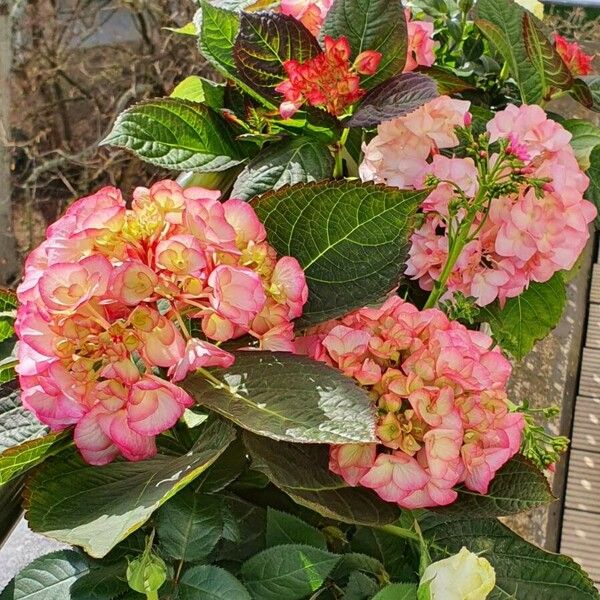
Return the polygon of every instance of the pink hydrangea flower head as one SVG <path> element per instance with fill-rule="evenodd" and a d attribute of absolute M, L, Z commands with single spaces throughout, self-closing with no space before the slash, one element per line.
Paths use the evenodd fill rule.
<path fill-rule="evenodd" d="M 190 371 L 205 367 L 229 367 L 235 358 L 212 342 L 234 339 L 246 334 L 254 337 L 261 349 L 294 350 L 292 320 L 300 315 L 307 298 L 306 282 L 300 265 L 292 257 L 279 257 L 266 240 L 266 232 L 250 205 L 237 200 L 219 201 L 220 192 L 198 188 L 183 189 L 174 181 L 161 181 L 148 188 L 136 188 L 131 209 L 127 209 L 119 191 L 110 187 L 74 203 L 56 224 L 47 229 L 48 238 L 27 258 L 24 279 L 18 289 L 19 305 L 15 328 L 19 339 L 17 369 L 21 383 L 23 405 L 55 431 L 74 425 L 74 440 L 84 459 L 93 464 L 105 464 L 119 456 L 140 461 L 156 453 L 155 437 L 174 425 L 193 399 L 174 383 L 183 380 Z M 171 381 L 152 374 L 164 368 Z"/>
<path fill-rule="evenodd" d="M 379 444 L 352 444 L 330 447 L 330 468 L 352 486 L 359 485 L 371 488 L 383 499 L 410 509 L 446 505 L 457 499 L 455 487 L 462 483 L 477 491 L 487 485 L 498 469 L 517 452 L 521 442 L 524 422 L 521 414 L 509 412 L 506 388 L 511 369 L 510 364 L 498 349 L 492 349 L 492 338 L 480 332 L 469 330 L 437 309 L 420 310 L 396 296 L 391 296 L 382 306 L 365 308 L 310 330 L 296 341 L 296 350 L 340 370 L 368 391 L 374 402 L 378 419 L 376 429 Z"/>

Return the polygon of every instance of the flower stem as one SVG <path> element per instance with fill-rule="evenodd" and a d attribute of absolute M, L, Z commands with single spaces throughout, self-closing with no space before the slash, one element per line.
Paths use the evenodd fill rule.
<path fill-rule="evenodd" d="M 342 178 L 344 174 L 343 159 L 343 154 L 350 130 L 349 128 L 345 128 L 342 133 L 338 142 L 335 147 L 335 163 L 333 175 L 334 178 Z"/>
<path fill-rule="evenodd" d="M 419 534 L 409 529 L 390 524 L 388 525 L 383 525 L 376 528 L 380 530 L 395 536 L 419 542 L 421 541 Z"/>

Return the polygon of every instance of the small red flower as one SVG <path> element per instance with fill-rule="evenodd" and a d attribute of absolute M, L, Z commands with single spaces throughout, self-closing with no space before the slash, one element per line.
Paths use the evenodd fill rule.
<path fill-rule="evenodd" d="M 583 52 L 583 51 L 577 42 L 569 42 L 562 36 L 558 34 L 554 34 L 555 44 L 556 49 L 570 70 L 573 75 L 577 76 L 590 74 L 592 70 L 592 61 L 594 57 Z"/>
<path fill-rule="evenodd" d="M 285 99 L 280 106 L 280 113 L 283 118 L 290 118 L 305 102 L 312 106 L 320 107 L 334 115 L 341 115 L 347 107 L 359 100 L 366 93 L 360 86 L 360 75 L 370 75 L 376 72 L 381 60 L 381 53 L 374 51 L 366 51 L 360 54 L 352 65 L 350 61 L 351 50 L 347 38 L 343 36 L 336 40 L 325 35 L 325 51 L 308 61 L 301 63 L 295 60 L 288 60 L 283 64 L 288 78 L 275 88 Z"/>

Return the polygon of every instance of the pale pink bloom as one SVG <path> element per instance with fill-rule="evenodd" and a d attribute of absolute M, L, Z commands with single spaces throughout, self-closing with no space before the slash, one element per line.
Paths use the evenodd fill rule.
<path fill-rule="evenodd" d="M 457 492 L 451 487 L 447 487 L 445 481 L 431 478 L 427 484 L 421 489 L 415 491 L 400 501 L 399 503 L 402 508 L 413 510 L 422 508 L 448 505 L 454 502 L 458 496 Z"/>
<path fill-rule="evenodd" d="M 277 261 L 271 277 L 271 285 L 268 291 L 270 295 L 276 299 L 278 303 L 288 306 L 288 318 L 293 319 L 299 317 L 302 313 L 303 307 L 308 298 L 308 288 L 302 268 L 296 258 L 288 256 L 282 258 Z"/>
<path fill-rule="evenodd" d="M 153 375 L 146 374 L 130 388 L 127 406 L 127 421 L 132 430 L 143 435 L 156 435 L 172 427 L 178 420 L 186 408 L 193 405 L 194 401 L 183 389 Z"/>
<path fill-rule="evenodd" d="M 349 358 L 358 360 L 362 360 L 367 350 L 369 341 L 371 336 L 367 331 L 361 331 L 341 325 L 338 325 L 332 329 L 324 339 L 322 343 L 334 360 L 341 363 L 345 362 Z"/>
<path fill-rule="evenodd" d="M 313 35 L 317 36 L 325 19 L 328 11 L 333 4 L 333 0 L 282 0 L 280 9 L 283 14 L 289 15 L 302 22 Z"/>
<path fill-rule="evenodd" d="M 271 328 L 258 337 L 260 350 L 275 352 L 295 352 L 294 335 L 294 328 L 292 322 L 286 322 Z"/>
<path fill-rule="evenodd" d="M 232 365 L 235 360 L 234 356 L 215 345 L 198 339 L 188 339 L 184 352 L 184 355 L 177 363 L 170 367 L 168 374 L 172 382 L 177 382 L 183 380 L 189 372 L 197 369 L 203 367 L 213 366 L 226 368 Z"/>
<path fill-rule="evenodd" d="M 68 311 L 76 309 L 94 296 L 101 296 L 106 293 L 113 268 L 110 262 L 101 255 L 93 255 L 81 260 L 78 264 L 58 263 L 48 267 L 38 282 L 39 294 L 46 307 L 51 310 L 58 311 Z"/>
<path fill-rule="evenodd" d="M 165 269 L 178 275 L 192 275 L 197 276 L 201 275 L 207 266 L 207 259 L 203 247 L 197 238 L 188 234 L 178 234 L 162 240 L 158 244 L 156 248 L 156 263 L 159 268 Z"/>
<path fill-rule="evenodd" d="M 409 72 L 413 71 L 419 66 L 430 66 L 434 64 L 435 60 L 433 32 L 434 34 L 434 27 L 433 23 L 425 21 L 417 21 L 411 20 L 411 11 L 406 8 L 405 13 L 407 22 L 408 46 L 407 60 L 404 68 L 404 72 Z"/>
<path fill-rule="evenodd" d="M 373 489 L 381 498 L 389 502 L 399 503 L 413 492 L 422 488 L 428 483 L 430 477 L 414 458 L 402 452 L 396 452 L 392 454 L 379 454 L 371 468 L 359 481 L 360 485 Z"/>
<path fill-rule="evenodd" d="M 235 243 L 237 235 L 235 230 L 226 218 L 223 206 L 219 201 L 208 195 L 204 197 L 200 192 L 198 197 L 187 201 L 183 215 L 183 222 L 192 235 L 209 246 L 217 249 L 235 253 L 240 253 Z"/>
<path fill-rule="evenodd" d="M 376 444 L 345 444 L 330 446 L 329 463 L 329 469 L 333 472 L 339 475 L 351 486 L 357 486 L 360 480 L 371 468 L 375 462 L 376 454 Z"/>
<path fill-rule="evenodd" d="M 240 326 L 245 326 L 261 311 L 266 302 L 266 298 L 260 277 L 253 270 L 243 267 L 235 267 L 227 265 L 219 265 L 211 273 L 208 279 L 208 284 L 212 289 L 210 300 L 211 306 L 223 317 Z"/>
<path fill-rule="evenodd" d="M 158 320 L 158 325 L 149 332 L 140 332 L 140 337 L 143 343 L 140 349 L 141 354 L 149 364 L 164 367 L 170 367 L 174 365 L 184 357 L 185 347 L 185 341 L 180 332 L 171 321 L 163 317 Z"/>
<path fill-rule="evenodd" d="M 158 277 L 154 271 L 146 265 L 138 261 L 127 261 L 114 269 L 111 275 L 110 284 L 110 292 L 113 297 L 127 305 L 136 305 L 152 296 L 158 283 Z"/>
<path fill-rule="evenodd" d="M 227 222 L 232 226 L 235 231 L 237 244 L 240 249 L 246 247 L 250 241 L 257 243 L 262 242 L 266 237 L 266 231 L 263 225 L 259 220 L 254 210 L 250 204 L 244 201 L 236 199 L 230 199 L 223 203 L 224 216 Z"/>
<path fill-rule="evenodd" d="M 82 198 L 71 204 L 63 216 L 47 228 L 46 234 L 47 238 L 58 237 L 63 238 L 82 235 L 94 237 L 106 232 L 116 232 L 120 230 L 123 224 L 125 216 L 125 203 L 119 190 L 110 186 L 101 189 L 93 195 Z"/>

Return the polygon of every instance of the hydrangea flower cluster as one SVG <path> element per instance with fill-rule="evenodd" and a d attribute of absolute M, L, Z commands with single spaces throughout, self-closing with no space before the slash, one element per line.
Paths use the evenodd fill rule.
<path fill-rule="evenodd" d="M 294 257 L 277 258 L 274 250 L 266 241 L 266 232 L 250 205 L 237 199 L 219 202 L 220 192 L 201 188 L 182 189 L 176 182 L 166 180 L 134 191 L 132 210 L 128 210 L 119 190 L 110 186 L 74 203 L 61 218 L 47 229 L 47 239 L 27 258 L 24 280 L 17 290 L 20 303 L 17 318 L 19 371 L 23 405 L 55 431 L 75 424 L 74 439 L 86 462 L 105 465 L 119 455 L 137 461 L 156 454 L 155 436 L 173 426 L 193 400 L 174 383 L 183 379 L 189 371 L 208 366 L 231 366 L 235 357 L 210 341 L 223 342 L 250 333 L 263 349 L 293 351 L 293 319 L 300 315 L 308 294 L 303 271 Z M 204 334 L 204 340 L 190 334 L 192 323 Z M 161 369 L 167 372 L 170 382 L 157 376 Z"/>
<path fill-rule="evenodd" d="M 285 99 L 280 106 L 280 113 L 283 118 L 290 118 L 304 103 L 321 108 L 334 115 L 341 115 L 347 107 L 359 100 L 366 93 L 360 86 L 360 75 L 370 75 L 376 72 L 381 60 L 381 53 L 367 50 L 361 53 L 351 65 L 350 61 L 351 51 L 347 38 L 343 36 L 336 40 L 326 35 L 324 41 L 325 51 L 302 63 L 295 60 L 288 60 L 283 64 L 288 77 L 275 88 Z"/>
<path fill-rule="evenodd" d="M 503 145 L 503 152 L 483 150 L 475 157 L 458 158 L 439 153 L 440 149 L 450 149 L 459 143 L 454 127 L 471 124 L 467 102 L 441 97 L 410 114 L 379 126 L 378 134 L 365 149 L 365 158 L 360 170 L 362 180 L 374 180 L 405 188 L 423 189 L 432 181 L 436 182 L 435 188 L 422 205 L 425 218 L 421 227 L 413 234 L 406 273 L 418 281 L 423 289 L 431 290 L 442 275 L 454 248 L 450 249 L 449 230 L 456 230 L 467 217 L 470 205 L 475 207 L 463 245 L 456 255 L 445 285 L 449 293 L 460 292 L 483 307 L 498 298 L 502 302 L 523 292 L 531 281 L 546 282 L 558 271 L 572 269 L 589 236 L 588 225 L 596 217 L 596 208 L 582 197 L 588 186 L 588 179 L 580 169 L 570 144 L 571 135 L 559 124 L 551 120 L 539 106 L 510 106 L 496 114 L 487 125 L 486 143 Z M 515 174 L 520 177 L 519 184 L 502 188 Z"/>
<path fill-rule="evenodd" d="M 568 40 L 555 32 L 554 36 L 555 48 L 566 64 L 571 72 L 575 76 L 582 76 L 589 75 L 592 71 L 592 62 L 594 57 L 585 53 L 581 48 L 577 42 L 568 42 Z"/>
<path fill-rule="evenodd" d="M 522 413 L 509 412 L 505 388 L 511 372 L 510 364 L 498 348 L 491 349 L 492 339 L 483 333 L 469 330 L 437 309 L 420 310 L 394 295 L 379 308 L 363 308 L 339 320 L 330 321 L 297 340 L 297 350 L 340 370 L 370 392 L 377 411 L 378 421 L 376 432 L 381 444 L 352 444 L 333 446 L 330 452 L 330 469 L 342 476 L 347 483 L 372 488 L 382 499 L 410 509 L 450 504 L 457 498 L 455 486 L 463 482 L 469 489 L 485 494 L 497 470 L 517 452 L 521 443 L 524 421 Z"/>
<path fill-rule="evenodd" d="M 405 9 L 405 15 L 407 24 L 408 44 L 408 48 L 406 64 L 404 68 L 404 73 L 414 71 L 417 67 L 422 66 L 427 67 L 433 65 L 435 61 L 434 44 L 433 36 L 434 32 L 434 24 L 428 21 L 412 20 L 410 9 Z"/>

